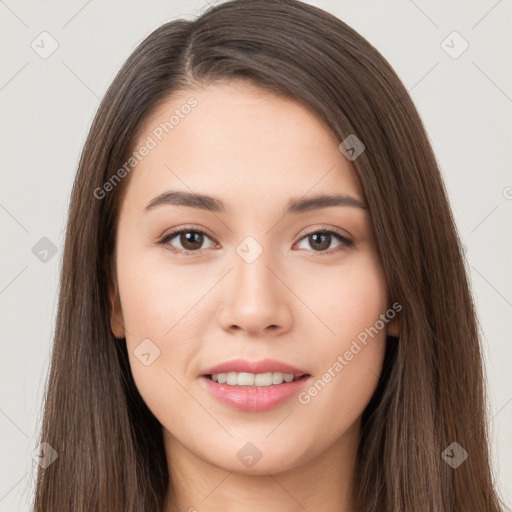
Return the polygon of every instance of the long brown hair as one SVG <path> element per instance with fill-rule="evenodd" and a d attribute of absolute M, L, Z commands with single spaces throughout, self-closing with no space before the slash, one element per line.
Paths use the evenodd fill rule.
<path fill-rule="evenodd" d="M 40 442 L 46 442 L 60 454 L 54 463 L 38 472 L 34 508 L 35 512 L 154 512 L 162 509 L 170 486 L 161 425 L 145 405 L 133 382 L 124 342 L 115 338 L 110 329 L 107 284 L 112 282 L 111 262 L 120 202 L 127 178 L 98 200 L 97 193 L 122 167 L 133 150 L 134 137 L 149 114 L 175 91 L 209 84 L 217 80 L 244 80 L 295 100 L 320 117 L 341 142 L 352 133 L 364 143 L 366 149 L 352 164 L 362 185 L 391 299 L 402 304 L 399 340 L 388 338 L 384 369 L 376 391 L 363 416 L 363 425 L 354 481 L 354 510 L 369 512 L 463 512 L 497 512 L 501 506 L 495 492 L 489 461 L 481 354 L 478 328 L 460 243 L 439 169 L 419 116 L 407 92 L 390 65 L 371 44 L 343 22 L 323 10 L 295 0 L 233 0 L 213 7 L 194 20 L 173 20 L 154 31 L 132 53 L 112 83 L 99 107 L 82 153 L 72 192 L 62 265 L 58 311 Z M 442 452 L 455 441 L 470 455 L 456 470 L 443 460 Z"/>

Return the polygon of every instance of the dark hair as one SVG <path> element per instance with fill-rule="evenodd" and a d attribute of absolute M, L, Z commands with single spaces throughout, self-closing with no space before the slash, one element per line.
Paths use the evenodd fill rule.
<path fill-rule="evenodd" d="M 391 299 L 402 305 L 399 341 L 388 339 L 385 364 L 376 392 L 364 413 L 354 481 L 354 510 L 370 512 L 459 512 L 464 511 L 497 512 L 500 508 L 489 464 L 481 354 L 477 322 L 458 236 L 436 160 L 419 116 L 407 92 L 390 65 L 372 45 L 342 21 L 320 9 L 296 0 L 233 0 L 213 7 L 194 20 L 173 20 L 154 31 L 134 51 L 111 84 L 97 112 L 82 153 L 72 192 L 62 266 L 57 320 L 40 442 L 47 442 L 60 454 L 56 462 L 38 472 L 34 508 L 35 512 L 154 512 L 163 508 L 170 484 L 161 426 L 140 397 L 131 374 L 125 345 L 112 335 L 107 285 L 115 280 L 112 262 L 119 208 L 129 176 L 99 201 L 94 193 L 115 175 L 133 150 L 134 139 L 145 119 L 174 92 L 205 86 L 219 80 L 243 80 L 277 94 L 292 98 L 317 115 L 340 141 L 354 133 L 367 148 L 352 164 L 362 185 Z M 470 455 L 455 471 L 440 457 L 444 449 L 456 440 Z"/>

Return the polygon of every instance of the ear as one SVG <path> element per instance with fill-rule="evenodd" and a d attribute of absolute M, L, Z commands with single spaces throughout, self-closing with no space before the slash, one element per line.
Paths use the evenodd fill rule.
<path fill-rule="evenodd" d="M 399 338 L 400 332 L 400 313 L 397 312 L 393 318 L 389 321 L 387 328 L 387 335 L 390 336 L 394 337 Z"/>
<path fill-rule="evenodd" d="M 125 337 L 124 319 L 122 312 L 117 282 L 117 278 L 114 264 L 111 264 L 110 268 L 108 288 L 109 302 L 109 315 L 111 331 L 116 338 L 121 339 Z"/>

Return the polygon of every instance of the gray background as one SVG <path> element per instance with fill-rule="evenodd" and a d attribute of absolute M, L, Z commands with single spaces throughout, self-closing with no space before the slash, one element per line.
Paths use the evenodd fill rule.
<path fill-rule="evenodd" d="M 1 151 L 0 221 L 2 240 L 0 287 L 0 309 L 2 314 L 0 412 L 0 511 L 27 511 L 32 496 L 36 463 L 30 457 L 36 445 L 56 311 L 58 276 L 69 196 L 81 148 L 99 101 L 118 69 L 140 41 L 158 26 L 176 17 L 192 18 L 208 5 L 202 1 L 56 1 L 0 0 L 0 38 L 3 59 L 0 67 Z M 509 505 L 512 501 L 512 344 L 510 338 L 512 303 L 512 241 L 510 234 L 512 210 L 511 139 L 512 83 L 511 0 L 453 1 L 323 1 L 308 2 L 333 13 L 362 34 L 388 59 L 408 89 L 422 117 L 442 170 L 457 223 L 467 251 L 467 261 L 482 326 L 488 389 L 492 455 L 498 487 Z M 33 40 L 39 52 L 52 48 L 50 36 L 38 36 L 46 30 L 59 46 L 53 54 L 44 59 L 31 46 Z M 442 43 L 455 30 L 469 43 L 469 49 L 454 59 L 463 42 L 452 35 Z"/>

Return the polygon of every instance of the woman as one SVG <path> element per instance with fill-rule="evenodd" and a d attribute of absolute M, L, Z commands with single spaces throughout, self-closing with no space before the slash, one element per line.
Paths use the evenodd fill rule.
<path fill-rule="evenodd" d="M 130 56 L 103 99 L 85 144 L 72 194 L 62 271 L 57 328 L 41 439 L 59 454 L 55 461 L 39 471 L 34 509 L 68 511 L 276 510 L 281 511 L 500 511 L 489 465 L 480 349 L 475 316 L 459 242 L 439 170 L 420 119 L 405 88 L 384 58 L 354 30 L 320 9 L 293 0 L 235 0 L 213 7 L 194 21 L 176 20 L 156 29 Z"/>

